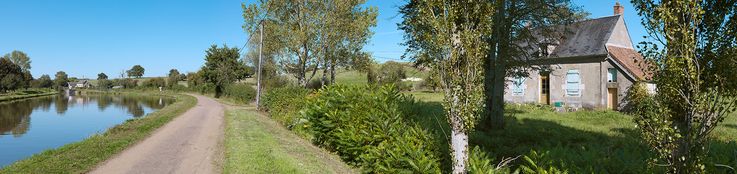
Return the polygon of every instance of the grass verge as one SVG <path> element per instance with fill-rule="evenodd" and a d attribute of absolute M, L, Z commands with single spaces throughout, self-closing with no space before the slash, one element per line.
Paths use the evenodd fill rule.
<path fill-rule="evenodd" d="M 223 167 L 223 173 L 356 173 L 351 168 L 342 162 L 338 157 L 312 145 L 269 118 L 260 114 L 251 108 L 233 108 L 226 111 L 225 146 L 225 161 Z"/>
<path fill-rule="evenodd" d="M 11 93 L 5 94 L 0 95 L 0 103 L 5 102 L 10 102 L 16 100 L 24 99 L 42 96 L 46 96 L 51 95 L 58 94 L 58 92 L 53 90 L 47 89 L 30 89 L 28 90 L 23 90 Z"/>
<path fill-rule="evenodd" d="M 187 95 L 166 93 L 167 94 L 149 92 L 132 95 L 168 95 L 176 97 L 176 102 L 162 109 L 152 113 L 145 117 L 130 120 L 109 129 L 105 133 L 94 135 L 86 139 L 79 142 L 68 144 L 56 149 L 48 150 L 12 164 L 0 170 L 0 173 L 84 173 L 89 171 L 104 161 L 146 137 L 158 128 L 162 126 L 191 108 L 196 105 L 196 98 Z"/>
<path fill-rule="evenodd" d="M 479 146 L 493 157 L 493 163 L 497 163 L 504 157 L 508 158 L 523 155 L 530 155 L 533 150 L 542 155 L 533 156 L 534 161 L 545 167 L 551 166 L 566 170 L 570 173 L 662 173 L 662 168 L 651 169 L 647 168 L 647 161 L 653 155 L 647 146 L 641 142 L 639 133 L 631 116 L 612 111 L 597 110 L 562 113 L 554 112 L 550 107 L 525 104 L 507 104 L 505 112 L 506 127 L 502 130 L 475 130 L 470 133 L 470 145 Z M 705 160 L 707 173 L 732 173 L 733 171 L 725 167 L 718 167 L 716 164 L 737 167 L 737 112 L 724 119 L 712 134 L 713 138 L 709 145 L 709 153 Z M 448 137 L 450 129 L 441 104 L 442 93 L 434 93 L 416 92 L 411 94 L 421 101 L 412 106 L 418 117 L 414 119 L 424 127 L 434 133 L 440 144 L 448 144 Z M 513 169 L 525 162 L 519 159 L 510 163 Z M 450 154 L 447 145 L 440 150 L 445 154 Z M 450 160 L 444 160 L 444 166 L 450 166 Z"/>

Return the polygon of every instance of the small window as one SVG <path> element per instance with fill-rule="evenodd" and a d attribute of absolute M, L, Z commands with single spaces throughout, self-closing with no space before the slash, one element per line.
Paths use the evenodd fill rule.
<path fill-rule="evenodd" d="M 526 78 L 522 77 L 517 77 L 513 79 L 512 88 L 512 95 L 516 96 L 520 96 L 524 95 L 524 88 L 525 90 L 524 83 Z"/>
<path fill-rule="evenodd" d="M 614 68 L 610 68 L 608 69 L 607 78 L 608 82 L 617 82 L 617 70 Z"/>
<path fill-rule="evenodd" d="M 580 96 L 581 94 L 580 85 L 581 81 L 579 71 L 577 70 L 569 70 L 566 75 L 566 95 L 569 96 Z"/>

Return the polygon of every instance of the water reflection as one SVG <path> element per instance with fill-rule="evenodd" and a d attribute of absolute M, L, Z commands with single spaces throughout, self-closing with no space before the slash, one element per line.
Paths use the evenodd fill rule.
<path fill-rule="evenodd" d="M 53 105 L 56 113 L 60 116 L 64 116 L 70 107 L 81 106 L 86 106 L 92 104 L 96 104 L 99 111 L 102 112 L 111 107 L 124 110 L 133 117 L 137 118 L 145 115 L 144 107 L 156 110 L 161 109 L 175 100 L 165 97 L 135 96 L 102 95 L 66 96 L 57 96 L 43 97 L 9 103 L 0 104 L 0 135 L 12 135 L 19 138 L 29 130 L 31 122 L 31 114 L 36 110 L 44 112 L 48 112 Z"/>

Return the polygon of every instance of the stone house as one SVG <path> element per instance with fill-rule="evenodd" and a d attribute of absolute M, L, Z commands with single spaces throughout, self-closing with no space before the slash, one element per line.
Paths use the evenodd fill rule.
<path fill-rule="evenodd" d="M 76 82 L 68 82 L 68 87 L 69 89 L 82 88 L 90 88 L 91 86 L 91 85 L 88 80 L 80 80 Z"/>
<path fill-rule="evenodd" d="M 634 82 L 646 79 L 640 65 L 644 61 L 642 56 L 635 50 L 623 17 L 623 7 L 617 3 L 614 8 L 615 15 L 581 21 L 566 26 L 567 30 L 560 39 L 538 48 L 546 54 L 532 64 L 541 67 L 546 67 L 539 70 L 528 70 L 529 77 L 508 77 L 504 98 L 507 103 L 536 103 L 552 105 L 556 107 L 585 108 L 605 108 L 618 110 L 627 91 Z"/>

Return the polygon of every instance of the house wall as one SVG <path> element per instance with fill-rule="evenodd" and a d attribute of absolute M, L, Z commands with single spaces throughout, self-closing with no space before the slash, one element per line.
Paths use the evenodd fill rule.
<path fill-rule="evenodd" d="M 629 34 L 628 31 L 626 24 L 623 19 L 623 15 L 622 17 L 620 14 L 619 19 L 613 29 L 608 41 L 605 43 L 615 45 L 622 47 L 629 48 L 634 48 Z"/>
<path fill-rule="evenodd" d="M 565 106 L 575 108 L 606 108 L 607 104 L 607 96 L 608 88 L 617 88 L 619 104 L 621 104 L 626 92 L 632 84 L 633 80 L 627 77 L 624 71 L 611 63 L 608 59 L 597 58 L 587 62 L 582 62 L 558 64 L 549 65 L 552 70 L 549 76 L 550 80 L 550 103 L 562 102 Z M 513 95 L 512 90 L 513 78 L 508 78 L 504 97 L 506 102 L 513 103 L 540 103 L 541 86 L 540 71 L 530 71 L 528 76 L 523 84 L 524 94 L 519 96 Z M 565 91 L 566 77 L 567 72 L 574 69 L 578 70 L 581 78 L 581 96 L 567 96 Z M 618 70 L 617 77 L 617 82 L 611 83 L 607 81 L 607 74 L 608 68 L 615 68 Z"/>
<path fill-rule="evenodd" d="M 627 92 L 632 85 L 636 81 L 629 77 L 624 70 L 615 65 L 610 59 L 604 62 L 604 69 L 605 76 L 603 76 L 604 83 L 607 84 L 603 90 L 605 92 L 603 103 L 606 105 L 607 98 L 606 93 L 607 88 L 617 88 L 618 96 L 617 94 L 618 104 L 619 105 L 617 109 L 622 109 L 623 100 L 625 97 Z M 617 77 L 617 82 L 612 83 L 607 81 L 606 72 L 609 68 L 614 68 L 618 70 Z"/>

